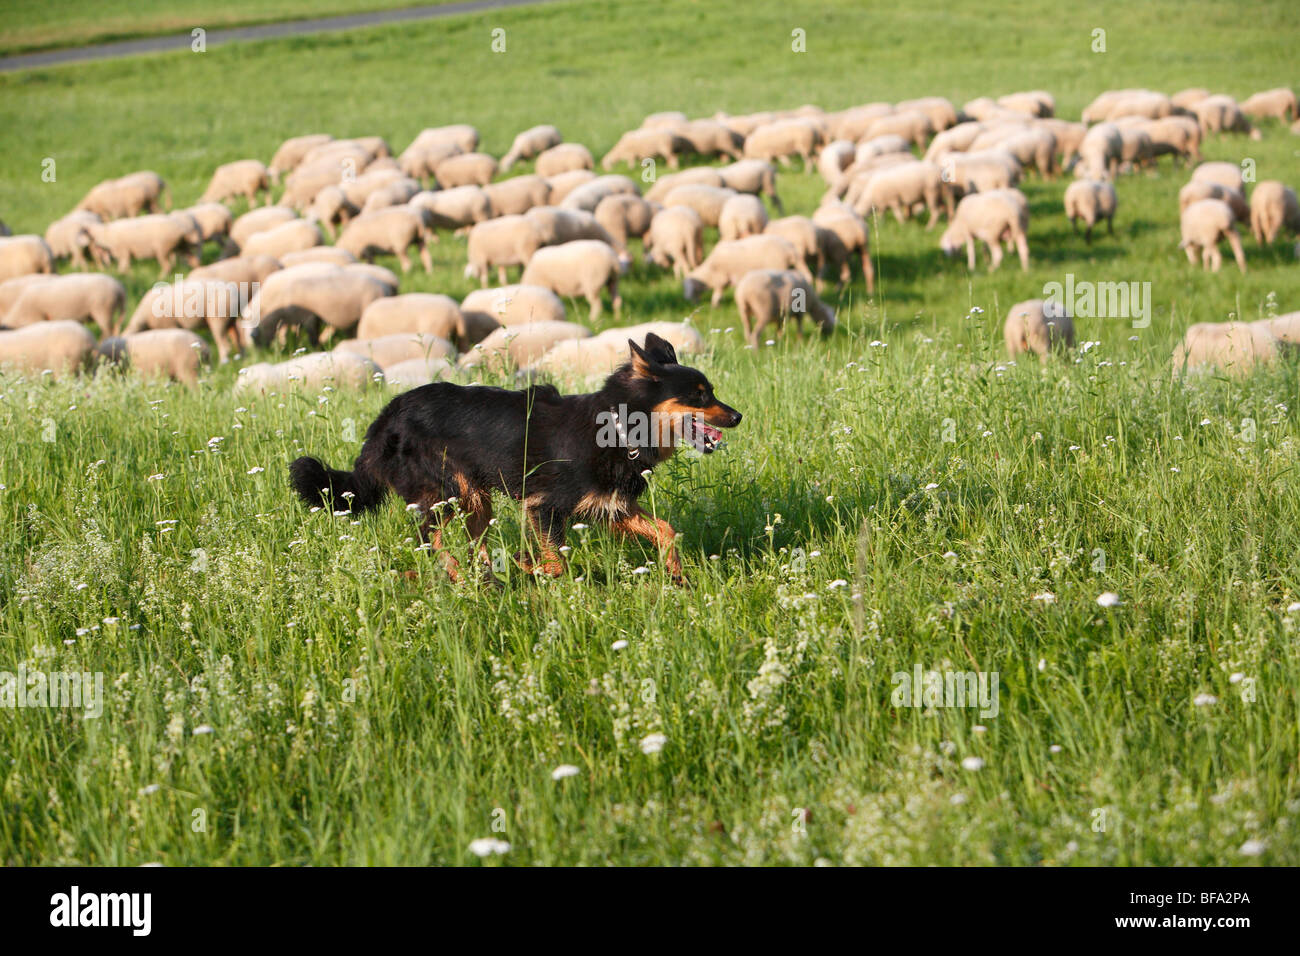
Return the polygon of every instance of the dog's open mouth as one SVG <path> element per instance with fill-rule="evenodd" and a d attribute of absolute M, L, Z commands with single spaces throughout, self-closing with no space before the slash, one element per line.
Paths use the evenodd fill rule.
<path fill-rule="evenodd" d="M 682 441 L 691 445 L 704 454 L 713 453 L 722 443 L 722 435 L 721 431 L 697 419 L 684 419 L 682 425 Z"/>

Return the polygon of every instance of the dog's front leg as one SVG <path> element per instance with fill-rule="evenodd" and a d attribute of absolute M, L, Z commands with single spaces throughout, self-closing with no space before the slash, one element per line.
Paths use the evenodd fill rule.
<path fill-rule="evenodd" d="M 674 544 L 676 533 L 666 521 L 651 516 L 638 508 L 632 515 L 614 523 L 613 527 L 620 532 L 644 538 L 655 544 L 662 554 L 665 566 L 674 584 L 681 586 L 687 585 L 682 574 L 681 562 Z"/>

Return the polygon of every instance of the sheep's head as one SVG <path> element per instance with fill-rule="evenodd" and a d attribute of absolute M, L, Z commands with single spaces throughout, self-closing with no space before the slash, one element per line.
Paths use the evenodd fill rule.
<path fill-rule="evenodd" d="M 683 295 L 688 302 L 694 302 L 698 298 L 704 287 L 704 283 L 695 278 L 687 276 L 683 281 Z"/>
<path fill-rule="evenodd" d="M 940 248 L 944 255 L 950 258 L 956 255 L 963 244 L 963 241 L 958 232 L 955 226 L 950 225 L 941 236 L 939 244 Z"/>

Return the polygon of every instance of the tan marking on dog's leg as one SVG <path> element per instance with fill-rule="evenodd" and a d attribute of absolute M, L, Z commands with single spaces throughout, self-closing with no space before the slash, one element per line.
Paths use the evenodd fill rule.
<path fill-rule="evenodd" d="M 686 584 L 682 575 L 681 562 L 674 545 L 676 533 L 665 520 L 652 517 L 638 508 L 626 518 L 613 523 L 613 528 L 622 533 L 644 538 L 652 542 L 660 551 L 667 569 L 674 583 L 680 585 Z"/>

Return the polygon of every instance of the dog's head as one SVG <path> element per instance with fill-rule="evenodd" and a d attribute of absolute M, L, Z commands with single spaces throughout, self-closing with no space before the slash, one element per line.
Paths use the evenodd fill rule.
<path fill-rule="evenodd" d="M 635 406 L 658 416 L 661 432 L 673 436 L 665 451 L 678 441 L 684 442 L 707 454 L 715 450 L 722 439 L 719 429 L 736 427 L 742 419 L 741 413 L 717 400 L 712 385 L 704 374 L 697 369 L 679 364 L 674 348 L 668 341 L 653 333 L 648 333 L 643 347 L 629 339 L 630 361 L 621 371 L 622 384 L 633 393 Z"/>

